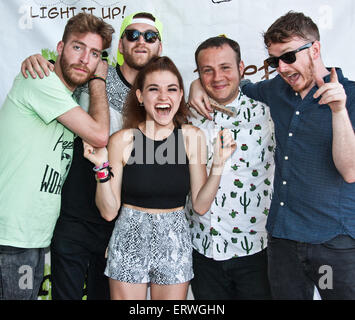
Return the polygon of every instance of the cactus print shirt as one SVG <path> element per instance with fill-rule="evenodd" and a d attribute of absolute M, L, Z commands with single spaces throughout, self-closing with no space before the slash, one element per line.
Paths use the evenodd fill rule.
<path fill-rule="evenodd" d="M 240 92 L 236 100 L 226 107 L 236 110 L 236 117 L 231 117 L 218 111 L 214 112 L 212 121 L 200 116 L 190 119 L 193 124 L 205 132 L 208 150 L 208 158 L 207 169 L 210 170 L 213 158 L 213 143 L 219 131 L 223 128 L 229 128 L 237 144 L 237 149 L 225 165 L 218 192 L 210 209 L 205 215 L 201 216 L 193 212 L 190 198 L 187 203 L 186 212 L 190 224 L 193 247 L 200 253 L 215 260 L 226 260 L 231 258 L 254 254 L 267 247 L 267 239 L 265 227 L 271 200 L 274 169 L 274 150 L 275 146 L 273 134 L 273 123 L 271 119 L 269 109 L 265 104 L 251 99 Z"/>

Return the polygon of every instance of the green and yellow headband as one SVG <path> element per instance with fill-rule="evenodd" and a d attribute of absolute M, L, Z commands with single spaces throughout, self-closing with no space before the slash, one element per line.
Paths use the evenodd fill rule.
<path fill-rule="evenodd" d="M 122 22 L 120 30 L 119 38 L 121 39 L 122 36 L 126 28 L 130 25 L 136 23 L 143 23 L 148 24 L 154 27 L 158 30 L 160 36 L 160 40 L 162 40 L 162 34 L 163 26 L 160 20 L 159 20 L 153 15 L 155 21 L 150 20 L 152 19 L 139 17 L 135 18 L 135 16 L 139 14 L 145 12 L 136 12 L 126 17 Z M 122 65 L 124 61 L 123 55 L 118 50 L 117 55 L 117 64 Z"/>

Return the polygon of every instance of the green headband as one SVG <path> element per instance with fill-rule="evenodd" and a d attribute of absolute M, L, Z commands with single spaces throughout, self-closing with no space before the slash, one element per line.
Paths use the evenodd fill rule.
<path fill-rule="evenodd" d="M 141 19 L 147 19 L 151 21 L 152 26 L 156 26 L 154 27 L 158 30 L 160 37 L 161 41 L 162 39 L 162 34 L 163 26 L 160 20 L 159 20 L 153 15 L 156 21 L 152 21 L 148 18 L 135 18 L 138 19 L 137 22 L 134 21 L 134 17 L 137 15 L 146 12 L 136 12 L 126 17 L 122 22 L 120 30 L 119 38 L 120 40 L 126 28 L 130 25 L 134 23 L 141 23 L 139 21 Z M 122 65 L 124 61 L 124 58 L 118 49 L 117 56 L 117 64 Z"/>

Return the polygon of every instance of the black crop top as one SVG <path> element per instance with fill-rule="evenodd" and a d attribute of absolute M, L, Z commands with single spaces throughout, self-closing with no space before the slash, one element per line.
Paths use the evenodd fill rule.
<path fill-rule="evenodd" d="M 186 154 L 182 132 L 181 128 L 175 128 L 168 138 L 160 141 L 152 140 L 145 136 L 141 131 L 136 129 L 134 135 L 134 143 L 130 158 L 123 169 L 122 186 L 121 198 L 123 203 L 146 208 L 167 209 L 185 206 L 186 197 L 190 189 L 189 161 Z"/>

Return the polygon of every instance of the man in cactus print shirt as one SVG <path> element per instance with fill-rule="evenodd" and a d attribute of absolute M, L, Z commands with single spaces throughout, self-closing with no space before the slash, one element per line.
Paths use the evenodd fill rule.
<path fill-rule="evenodd" d="M 267 106 L 244 95 L 239 89 L 239 83 L 244 68 L 238 43 L 225 37 L 213 37 L 203 42 L 196 51 L 195 57 L 202 86 L 213 100 L 234 112 L 234 116 L 215 110 L 210 120 L 200 116 L 190 119 L 193 124 L 203 130 L 206 136 L 208 151 L 207 169 L 211 168 L 213 144 L 219 130 L 226 128 L 230 129 L 237 143 L 237 149 L 224 169 L 219 190 L 209 212 L 202 216 L 193 212 L 190 201 L 188 201 L 186 208 L 191 230 L 192 241 L 194 249 L 193 258 L 195 278 L 190 282 L 195 299 L 270 299 L 270 292 L 267 274 L 267 257 L 266 253 L 267 237 L 265 226 L 271 200 L 274 169 L 274 153 L 273 124 Z"/>
<path fill-rule="evenodd" d="M 273 299 L 311 300 L 314 296 L 314 288 L 316 287 L 322 299 L 355 300 L 355 133 L 355 89 L 354 82 L 346 78 L 340 68 L 327 68 L 322 60 L 319 28 L 311 19 L 300 12 L 290 11 L 276 20 L 263 35 L 265 45 L 269 55 L 265 62 L 272 68 L 276 69 L 278 75 L 271 79 L 242 85 L 242 91 L 250 97 L 268 104 L 275 126 L 275 138 L 277 145 L 275 153 L 275 171 L 272 200 L 266 226 L 268 233 L 268 273 Z M 192 95 L 190 87 L 190 104 L 202 114 L 210 112 L 206 94 L 196 93 L 196 86 Z"/>

